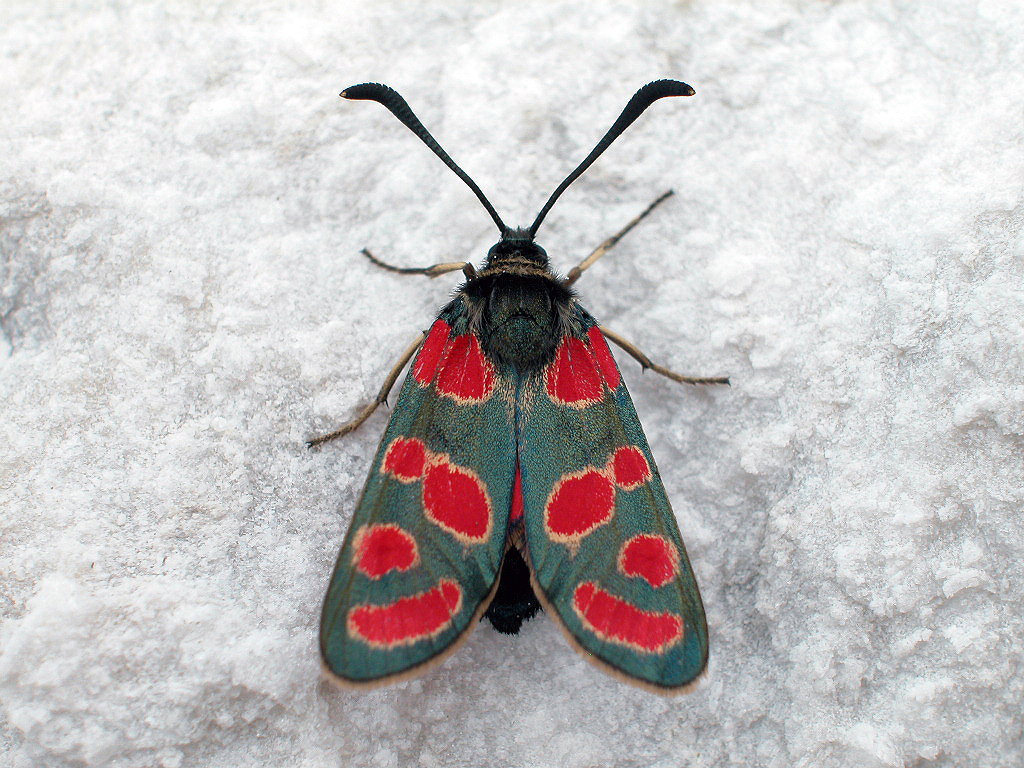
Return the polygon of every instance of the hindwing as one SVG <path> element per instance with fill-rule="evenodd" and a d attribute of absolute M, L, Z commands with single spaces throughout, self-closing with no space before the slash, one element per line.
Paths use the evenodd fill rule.
<path fill-rule="evenodd" d="M 663 690 L 680 689 L 695 680 L 706 667 L 708 644 L 704 609 L 683 542 L 648 444 L 618 368 L 594 319 L 575 304 L 569 328 L 559 343 L 554 359 L 538 374 L 521 381 L 517 395 L 517 434 L 527 549 L 535 586 L 544 605 L 560 622 L 572 641 L 591 659 L 642 684 Z"/>
<path fill-rule="evenodd" d="M 470 332 L 464 302 L 458 298 L 441 312 L 419 350 L 403 386 L 337 560 L 324 603 L 319 641 L 326 669 L 341 683 L 375 685 L 405 675 L 453 650 L 456 642 L 472 628 L 492 594 L 503 555 L 515 473 L 514 405 L 515 379 L 501 374 L 483 354 L 478 336 Z"/>

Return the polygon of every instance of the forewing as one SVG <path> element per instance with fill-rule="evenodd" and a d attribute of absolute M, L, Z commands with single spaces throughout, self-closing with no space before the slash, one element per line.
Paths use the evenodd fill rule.
<path fill-rule="evenodd" d="M 538 375 L 521 382 L 517 399 L 519 454 L 528 554 L 536 586 L 575 644 L 608 668 L 644 685 L 664 690 L 681 689 L 703 673 L 707 658 L 707 627 L 698 588 L 673 514 L 651 452 L 622 378 L 594 319 L 577 307 L 570 332 L 562 339 L 554 360 Z"/>
<path fill-rule="evenodd" d="M 495 585 L 504 549 L 516 461 L 513 417 L 515 382 L 499 374 L 482 353 L 477 337 L 467 331 L 465 308 L 457 299 L 435 321 L 406 378 L 337 560 L 324 603 L 320 639 L 325 668 L 342 683 L 376 685 L 407 674 L 453 650 L 455 642 L 473 627 Z"/>

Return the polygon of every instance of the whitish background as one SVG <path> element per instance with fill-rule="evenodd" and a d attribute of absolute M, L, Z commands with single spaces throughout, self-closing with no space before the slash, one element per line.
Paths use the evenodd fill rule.
<path fill-rule="evenodd" d="M 1022 524 L 1024 168 L 1024 15 L 1018 2 L 578 3 L 222 3 L 7 2 L 0 13 L 2 328 L 0 483 L 0 763 L 6 766 L 779 766 L 1009 766 L 1022 764 Z M 658 102 L 559 202 L 539 238 L 563 272 L 667 187 L 678 194 L 579 283 L 588 308 L 659 360 L 688 373 L 732 375 L 733 387 L 694 392 L 621 361 L 676 510 L 707 605 L 712 643 L 709 677 L 695 694 L 668 700 L 618 683 L 579 659 L 546 617 L 512 640 L 482 627 L 450 661 L 417 680 L 370 693 L 338 691 L 319 681 L 315 634 L 328 575 L 387 415 L 320 453 L 306 450 L 303 440 L 344 420 L 372 396 L 390 365 L 458 281 L 403 278 L 376 270 L 358 255 L 364 245 L 403 265 L 482 257 L 497 233 L 469 191 L 379 105 L 340 101 L 341 87 L 375 79 L 397 87 L 510 223 L 526 223 L 643 82 L 669 75 L 694 84 L 696 97 Z"/>

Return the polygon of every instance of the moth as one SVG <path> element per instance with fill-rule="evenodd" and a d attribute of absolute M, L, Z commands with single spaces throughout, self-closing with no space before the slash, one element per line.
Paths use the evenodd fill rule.
<path fill-rule="evenodd" d="M 692 96 L 693 88 L 675 80 L 657 80 L 640 89 L 586 159 L 556 188 L 529 228 L 508 228 L 476 184 L 444 151 L 397 92 L 382 84 L 358 84 L 340 93 L 347 100 L 374 100 L 385 106 L 471 188 L 501 232 L 480 270 L 460 261 L 423 268 L 397 268 L 363 251 L 378 266 L 400 273 L 431 276 L 462 271 L 466 279 L 429 328 L 407 348 L 374 400 L 340 429 L 309 442 L 315 446 L 355 430 L 383 403 L 410 359 L 413 363 L 396 403 L 336 563 L 323 606 L 319 645 L 327 675 L 340 684 L 369 687 L 405 678 L 448 656 L 485 615 L 499 632 L 514 633 L 541 608 L 559 624 L 568 640 L 589 660 L 617 676 L 660 692 L 681 692 L 703 673 L 708 658 L 708 632 L 698 587 L 653 456 L 607 341 L 614 342 L 642 365 L 685 384 L 727 384 L 729 379 L 684 377 L 654 363 L 629 342 L 598 323 L 576 298 L 574 281 L 670 193 L 666 193 L 562 278 L 555 274 L 534 236 L 555 201 L 650 104 L 666 96 Z"/>

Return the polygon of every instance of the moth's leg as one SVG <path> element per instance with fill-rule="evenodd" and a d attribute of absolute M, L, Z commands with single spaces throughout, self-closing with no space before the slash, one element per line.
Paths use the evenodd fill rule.
<path fill-rule="evenodd" d="M 582 274 L 609 250 L 624 236 L 642 220 L 653 211 L 655 207 L 673 194 L 673 190 L 668 190 L 651 203 L 648 207 L 626 225 L 623 229 L 604 241 L 588 256 L 578 265 L 571 269 L 563 282 L 564 285 L 568 286 L 575 282 Z"/>
<path fill-rule="evenodd" d="M 425 333 L 420 333 L 415 340 L 403 353 L 396 365 L 394 366 L 374 400 L 363 409 L 356 417 L 330 433 L 311 439 L 307 442 L 307 446 L 312 448 L 345 435 L 357 429 L 382 404 L 386 402 L 387 397 L 402 371 L 411 359 L 426 337 Z"/>
<path fill-rule="evenodd" d="M 650 369 L 677 382 L 694 385 L 717 384 L 730 385 L 729 377 L 697 377 L 685 376 L 674 372 L 669 369 L 654 363 L 641 351 L 637 347 L 627 340 L 603 326 L 599 326 L 601 333 L 610 341 L 614 343 L 639 362 L 643 369 Z"/>
<path fill-rule="evenodd" d="M 374 264 L 389 271 L 401 274 L 419 274 L 434 278 L 444 274 L 461 270 L 468 279 L 473 279 L 477 276 L 475 269 L 470 262 L 458 262 L 442 263 L 423 268 L 399 267 L 389 264 L 375 257 L 368 249 L 365 248 L 360 252 Z"/>

